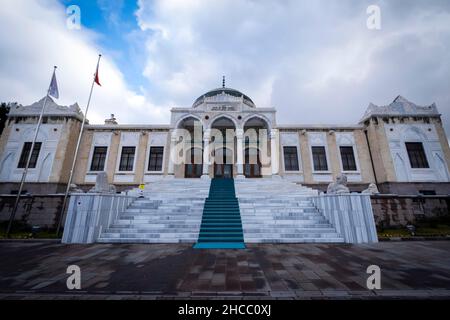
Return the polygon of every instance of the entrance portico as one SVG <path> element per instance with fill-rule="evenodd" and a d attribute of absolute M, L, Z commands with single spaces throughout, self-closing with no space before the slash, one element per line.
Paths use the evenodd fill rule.
<path fill-rule="evenodd" d="M 275 125 L 275 109 L 271 108 L 258 109 L 249 97 L 236 90 L 224 87 L 210 91 L 197 99 L 191 108 L 178 108 L 172 109 L 172 132 L 170 146 L 170 157 L 168 167 L 168 174 L 180 178 L 211 178 L 216 177 L 253 178 L 267 177 L 278 174 L 278 143 L 276 131 L 272 129 Z M 181 145 L 185 149 L 180 152 Z M 189 132 L 188 138 L 183 137 Z M 180 154 L 185 156 L 180 160 Z M 196 138 L 191 138 L 194 133 Z M 185 140 L 182 144 L 180 140 Z"/>

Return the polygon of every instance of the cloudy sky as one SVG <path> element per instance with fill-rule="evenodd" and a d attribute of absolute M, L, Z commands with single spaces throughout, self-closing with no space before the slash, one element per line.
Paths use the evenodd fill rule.
<path fill-rule="evenodd" d="M 95 90 L 89 119 L 94 123 L 100 123 L 113 112 L 121 123 L 168 124 L 172 107 L 189 107 L 197 97 L 209 90 L 220 86 L 222 75 L 227 76 L 227 86 L 240 90 L 251 97 L 259 107 L 277 107 L 278 122 L 284 124 L 357 123 L 370 102 L 380 105 L 388 104 L 399 94 L 420 105 L 428 105 L 435 101 L 442 114 L 446 131 L 450 134 L 450 1 L 392 0 L 388 1 L 332 0 L 315 1 L 285 0 L 138 0 L 2 0 L 0 8 L 0 100 L 30 104 L 45 95 L 53 65 L 58 65 L 58 79 L 60 90 L 59 104 L 86 103 L 98 53 L 103 53 L 100 75 L 102 87 Z M 381 8 L 381 30 L 369 30 L 366 25 L 368 6 L 374 4 Z M 67 28 L 67 8 L 77 4 L 81 10 L 81 30 Z"/>

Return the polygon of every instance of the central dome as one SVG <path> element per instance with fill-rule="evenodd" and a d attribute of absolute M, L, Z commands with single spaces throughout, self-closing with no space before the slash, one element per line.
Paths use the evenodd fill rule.
<path fill-rule="evenodd" d="M 246 95 L 239 91 L 235 89 L 223 87 L 222 88 L 218 88 L 207 92 L 195 100 L 193 107 L 194 108 L 204 103 L 207 98 L 211 98 L 217 96 L 223 95 L 227 95 L 238 98 L 243 98 L 243 103 L 244 103 L 249 106 L 254 108 L 256 107 L 253 101 Z M 219 101 L 222 102 L 227 102 L 225 101 Z"/>

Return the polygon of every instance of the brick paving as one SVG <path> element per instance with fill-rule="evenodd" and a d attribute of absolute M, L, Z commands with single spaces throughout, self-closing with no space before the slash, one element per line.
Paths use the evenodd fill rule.
<path fill-rule="evenodd" d="M 195 250 L 188 244 L 158 244 L 154 245 L 124 244 L 66 245 L 54 243 L 36 242 L 27 243 L 15 242 L 0 242 L 0 298 L 5 299 L 198 299 L 325 299 L 443 298 L 450 299 L 450 241 L 430 241 L 426 242 L 385 242 L 370 245 L 316 244 L 263 244 L 247 245 L 247 250 Z M 66 286 L 66 268 L 73 263 L 81 268 L 82 288 L 79 292 L 69 291 Z M 374 264 L 380 266 L 382 290 L 368 290 L 366 286 L 366 268 Z"/>

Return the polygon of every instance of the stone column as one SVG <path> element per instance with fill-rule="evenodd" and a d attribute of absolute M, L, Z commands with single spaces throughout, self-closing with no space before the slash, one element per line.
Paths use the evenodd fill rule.
<path fill-rule="evenodd" d="M 272 129 L 270 133 L 271 145 L 271 161 L 272 177 L 279 177 L 279 160 L 278 139 L 278 129 Z"/>
<path fill-rule="evenodd" d="M 206 129 L 204 133 L 203 138 L 203 166 L 202 179 L 209 179 L 209 168 L 211 159 L 210 154 L 210 136 L 211 134 L 210 129 Z"/>
<path fill-rule="evenodd" d="M 172 131 L 170 140 L 169 149 L 169 155 L 168 170 L 167 177 L 172 178 L 174 177 L 174 160 L 176 156 L 175 152 L 176 152 L 177 132 L 175 129 L 174 131 Z"/>
<path fill-rule="evenodd" d="M 242 129 L 236 129 L 236 133 L 237 143 L 236 147 L 237 157 L 237 174 L 236 178 L 239 179 L 244 179 L 245 177 L 243 169 L 244 163 L 244 148 L 243 144 L 244 134 L 244 130 Z"/>

